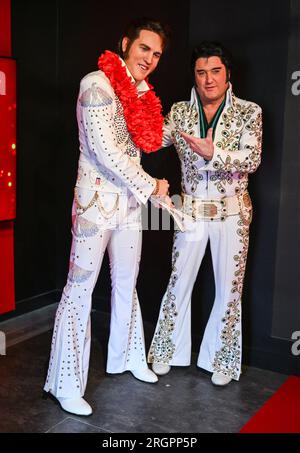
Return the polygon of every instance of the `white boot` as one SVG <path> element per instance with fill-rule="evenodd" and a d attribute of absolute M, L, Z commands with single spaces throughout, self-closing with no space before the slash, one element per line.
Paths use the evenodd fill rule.
<path fill-rule="evenodd" d="M 158 375 L 164 375 L 168 374 L 171 369 L 171 367 L 167 364 L 159 363 L 156 362 L 152 363 L 152 370 Z"/>
<path fill-rule="evenodd" d="M 224 386 L 230 383 L 232 379 L 231 377 L 219 372 L 214 372 L 211 379 L 212 383 L 217 386 Z"/>
<path fill-rule="evenodd" d="M 156 383 L 158 380 L 157 376 L 148 368 L 144 368 L 146 369 L 130 370 L 133 375 L 135 378 L 145 382 L 152 383 Z"/>
<path fill-rule="evenodd" d="M 87 416 L 91 415 L 92 413 L 92 409 L 91 407 L 82 397 L 72 398 L 57 397 L 50 393 L 51 398 L 55 398 L 55 399 L 60 405 L 62 409 L 68 412 L 76 415 Z"/>

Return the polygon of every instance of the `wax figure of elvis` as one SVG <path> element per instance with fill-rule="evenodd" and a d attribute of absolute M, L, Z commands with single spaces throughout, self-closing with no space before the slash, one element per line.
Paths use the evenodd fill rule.
<path fill-rule="evenodd" d="M 83 398 L 87 384 L 91 336 L 90 326 L 91 297 L 100 270 L 105 249 L 108 249 L 111 271 L 112 289 L 110 334 L 108 348 L 107 373 L 121 373 L 128 370 L 138 379 L 152 383 L 157 382 L 157 376 L 147 367 L 141 311 L 135 287 L 138 273 L 141 249 L 141 205 L 146 203 L 150 196 L 165 197 L 168 192 L 168 181 L 154 179 L 142 169 L 140 162 L 141 151 L 150 152 L 161 148 L 163 122 L 161 103 L 146 80 L 156 67 L 167 42 L 168 30 L 156 20 L 138 19 L 130 24 L 120 41 L 120 56 L 107 50 L 99 59 L 99 70 L 86 75 L 81 81 L 77 105 L 80 151 L 78 174 L 72 212 L 73 220 L 72 233 L 73 237 L 68 277 L 56 315 L 48 373 L 44 389 L 56 398 L 64 410 L 79 415 L 90 415 L 93 409 Z"/>
<path fill-rule="evenodd" d="M 160 375 L 168 373 L 171 366 L 185 366 L 191 363 L 191 296 L 195 280 L 208 242 L 210 242 L 215 282 L 215 301 L 203 337 L 197 362 L 198 366 L 213 373 L 212 382 L 216 385 L 226 385 L 233 379 L 238 381 L 241 370 L 241 299 L 248 247 L 252 209 L 251 200 L 247 190 L 249 174 L 255 172 L 261 160 L 262 124 L 261 108 L 255 103 L 240 99 L 233 94 L 230 79 L 231 62 L 228 53 L 222 45 L 212 42 L 203 42 L 193 51 L 191 64 L 195 79 L 190 101 L 175 103 L 165 120 L 164 133 L 164 147 L 174 144 L 181 162 L 182 176 L 183 211 L 195 219 L 195 228 L 184 232 L 176 231 L 174 239 L 171 277 L 161 305 L 158 321 L 148 357 L 154 371 Z"/>

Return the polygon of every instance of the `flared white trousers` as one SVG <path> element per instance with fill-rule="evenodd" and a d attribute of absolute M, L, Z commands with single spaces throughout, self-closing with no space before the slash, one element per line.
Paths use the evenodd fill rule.
<path fill-rule="evenodd" d="M 56 314 L 47 379 L 44 389 L 59 397 L 74 397 L 83 396 L 86 388 L 89 365 L 91 335 L 90 318 L 92 295 L 99 273 L 106 248 L 108 249 L 111 273 L 112 290 L 110 334 L 108 348 L 107 373 L 121 373 L 127 370 L 147 368 L 145 352 L 144 337 L 141 313 L 135 287 L 140 263 L 142 232 L 139 226 L 132 229 L 110 230 L 103 230 L 96 224 L 77 216 L 73 225 L 73 236 L 68 277 Z"/>
<path fill-rule="evenodd" d="M 197 362 L 198 366 L 212 372 L 218 371 L 238 381 L 241 370 L 241 343 L 242 339 L 241 322 L 241 299 L 248 247 L 249 237 L 249 226 L 240 215 L 229 216 L 225 221 L 198 221 L 194 230 L 183 232 L 175 232 L 173 250 L 172 271 L 167 290 L 163 298 L 156 328 L 148 356 L 148 361 L 180 366 L 189 365 L 191 360 L 191 298 L 193 287 L 209 240 L 211 250 L 215 282 L 215 298 L 212 310 L 203 337 Z"/>

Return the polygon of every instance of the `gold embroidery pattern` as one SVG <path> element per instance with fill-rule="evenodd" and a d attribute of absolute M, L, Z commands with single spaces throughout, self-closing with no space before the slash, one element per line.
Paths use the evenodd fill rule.
<path fill-rule="evenodd" d="M 248 181 L 248 173 L 254 172 L 260 164 L 261 158 L 262 126 L 262 117 L 261 113 L 257 113 L 253 119 L 253 115 L 258 111 L 256 106 L 252 104 L 243 105 L 237 102 L 233 95 L 233 107 L 229 108 L 223 113 L 221 123 L 225 127 L 221 132 L 222 138 L 216 144 L 217 147 L 226 151 L 239 151 L 240 140 L 243 130 L 250 136 L 255 136 L 257 140 L 257 145 L 246 145 L 244 150 L 249 150 L 249 156 L 242 161 L 238 159 L 233 159 L 229 154 L 224 161 L 220 155 L 217 155 L 218 160 L 213 163 L 215 174 L 210 177 L 210 180 L 215 182 L 215 186 L 220 193 L 224 194 L 228 185 L 236 183 L 235 192 L 237 194 L 246 190 Z M 233 178 L 233 172 L 240 173 L 238 180 Z"/>
<path fill-rule="evenodd" d="M 185 140 L 180 135 L 179 131 L 182 130 L 191 135 L 194 135 L 194 128 L 198 121 L 198 113 L 196 108 L 187 102 L 179 102 L 174 105 L 170 113 L 173 122 L 175 126 L 175 131 L 172 133 L 175 145 L 178 155 L 184 166 L 184 170 L 182 172 L 182 187 L 185 188 L 185 181 L 191 185 L 191 191 L 195 192 L 200 181 L 203 180 L 203 176 L 198 169 L 196 164 L 199 159 L 196 153 L 190 150 Z M 169 118 L 166 119 L 166 124 L 168 124 Z"/>
<path fill-rule="evenodd" d="M 226 189 L 225 188 L 227 184 L 232 185 L 233 181 L 232 173 L 226 171 L 221 170 L 217 171 L 216 171 L 211 174 L 210 179 L 213 182 L 215 182 L 215 185 L 220 193 L 224 194 L 226 193 Z"/>
<path fill-rule="evenodd" d="M 242 245 L 242 250 L 239 254 L 234 256 L 234 260 L 237 264 L 237 269 L 235 272 L 235 278 L 232 282 L 232 288 L 231 292 L 236 295 L 232 300 L 228 303 L 224 318 L 222 320 L 224 326 L 221 332 L 222 348 L 216 352 L 215 358 L 213 364 L 213 370 L 229 376 L 234 379 L 238 379 L 241 358 L 240 341 L 241 332 L 237 328 L 241 322 L 241 313 L 240 306 L 246 265 L 249 240 L 249 223 L 245 223 L 242 215 L 240 215 L 237 233 L 240 237 L 240 242 Z"/>
<path fill-rule="evenodd" d="M 249 157 L 242 161 L 235 159 L 233 161 L 230 155 L 224 161 L 219 154 L 218 156 L 219 160 L 214 163 L 215 170 L 219 170 L 231 172 L 233 171 L 245 173 L 246 172 L 254 172 L 260 163 L 260 153 L 262 137 L 262 117 L 261 113 L 258 113 L 255 118 L 252 118 L 256 111 L 256 107 L 251 104 L 243 105 L 235 102 L 235 108 L 230 107 L 222 114 L 222 121 L 225 128 L 221 131 L 222 139 L 216 143 L 217 147 L 223 150 L 239 151 L 239 142 L 244 128 L 249 135 L 257 137 L 257 145 L 253 146 L 247 144 L 245 148 L 250 151 Z"/>
<path fill-rule="evenodd" d="M 172 332 L 174 331 L 175 321 L 177 314 L 175 302 L 176 298 L 172 291 L 178 279 L 176 265 L 176 261 L 179 257 L 179 253 L 176 249 L 175 242 L 176 244 L 176 238 L 179 233 L 177 230 L 174 234 L 174 244 L 172 258 L 172 271 L 169 283 L 163 304 L 163 308 L 162 309 L 164 318 L 159 320 L 158 328 L 154 336 L 152 344 L 148 356 L 148 361 L 151 362 L 163 363 L 168 364 L 172 358 L 175 351 L 175 345 L 172 341 Z"/>
<path fill-rule="evenodd" d="M 248 178 L 243 177 L 243 175 L 239 175 L 242 177 L 238 180 L 238 184 L 235 188 L 235 194 L 238 195 L 241 193 L 243 193 L 247 190 L 248 184 Z"/>
<path fill-rule="evenodd" d="M 227 156 L 225 160 L 222 159 L 220 155 L 217 155 L 219 161 L 215 161 L 213 165 L 215 170 L 220 170 L 230 172 L 236 172 L 247 173 L 254 172 L 260 164 L 260 152 L 258 146 L 252 146 L 248 145 L 244 148 L 251 150 L 251 155 L 243 161 L 236 159 L 232 160 L 231 156 Z"/>

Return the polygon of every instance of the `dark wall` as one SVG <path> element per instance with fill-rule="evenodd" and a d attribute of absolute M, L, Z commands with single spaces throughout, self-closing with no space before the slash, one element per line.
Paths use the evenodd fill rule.
<path fill-rule="evenodd" d="M 12 0 L 12 52 L 17 61 L 17 218 L 15 225 L 15 263 L 16 297 L 17 301 L 49 291 L 56 287 L 55 265 L 56 227 L 59 220 L 56 214 L 56 181 L 57 129 L 56 101 L 57 97 L 56 64 L 56 21 L 57 15 L 55 2 L 48 2 Z"/>
<path fill-rule="evenodd" d="M 298 208 L 300 196 L 300 186 L 298 182 L 300 167 L 300 156 L 299 152 L 300 132 L 299 127 L 295 127 L 295 119 L 300 117 L 300 4 L 299 0 L 291 0 L 291 16 L 287 72 L 286 94 L 284 128 L 284 138 L 282 155 L 280 202 L 278 236 L 276 247 L 276 272 L 274 294 L 274 304 L 272 328 L 273 335 L 282 338 L 291 339 L 294 331 L 299 333 L 300 323 L 300 290 L 299 267 L 300 237 L 300 212 Z"/>
<path fill-rule="evenodd" d="M 255 207 L 243 301 L 244 319 L 244 357 L 247 362 L 258 366 L 285 371 L 296 372 L 295 358 L 290 357 L 290 343 L 271 338 L 271 329 L 274 289 L 274 270 L 280 188 L 281 151 L 283 140 L 284 97 L 285 93 L 289 18 L 289 1 L 253 0 L 250 5 L 244 2 L 215 0 L 213 10 L 210 4 L 194 0 L 180 3 L 154 0 L 146 4 L 136 1 L 103 3 L 96 0 L 77 1 L 63 0 L 50 1 L 12 0 L 12 15 L 13 55 L 18 61 L 18 198 L 16 229 L 16 284 L 17 300 L 35 296 L 64 285 L 67 273 L 71 234 L 71 205 L 79 153 L 75 109 L 80 79 L 87 73 L 96 69 L 99 54 L 106 49 L 114 50 L 124 23 L 133 16 L 148 15 L 157 17 L 168 22 L 174 31 L 171 47 L 163 58 L 151 81 L 162 99 L 165 113 L 174 101 L 188 99 L 192 82 L 189 70 L 189 56 L 192 47 L 201 39 L 220 39 L 231 49 L 236 58 L 236 70 L 232 77 L 235 92 L 240 97 L 255 101 L 264 108 L 264 137 L 263 162 L 258 172 L 250 177 L 250 190 Z M 172 231 L 145 231 L 141 266 L 138 284 L 139 295 L 145 320 L 156 323 L 160 302 L 168 281 L 171 262 Z M 213 301 L 214 289 L 210 257 L 207 253 L 195 284 L 193 302 L 193 317 L 194 347 L 197 349 Z M 153 175 L 170 179 L 172 193 L 180 193 L 180 165 L 172 147 L 152 155 L 143 157 L 143 167 Z M 110 288 L 108 265 L 106 260 L 95 291 L 96 308 L 108 309 Z"/>

